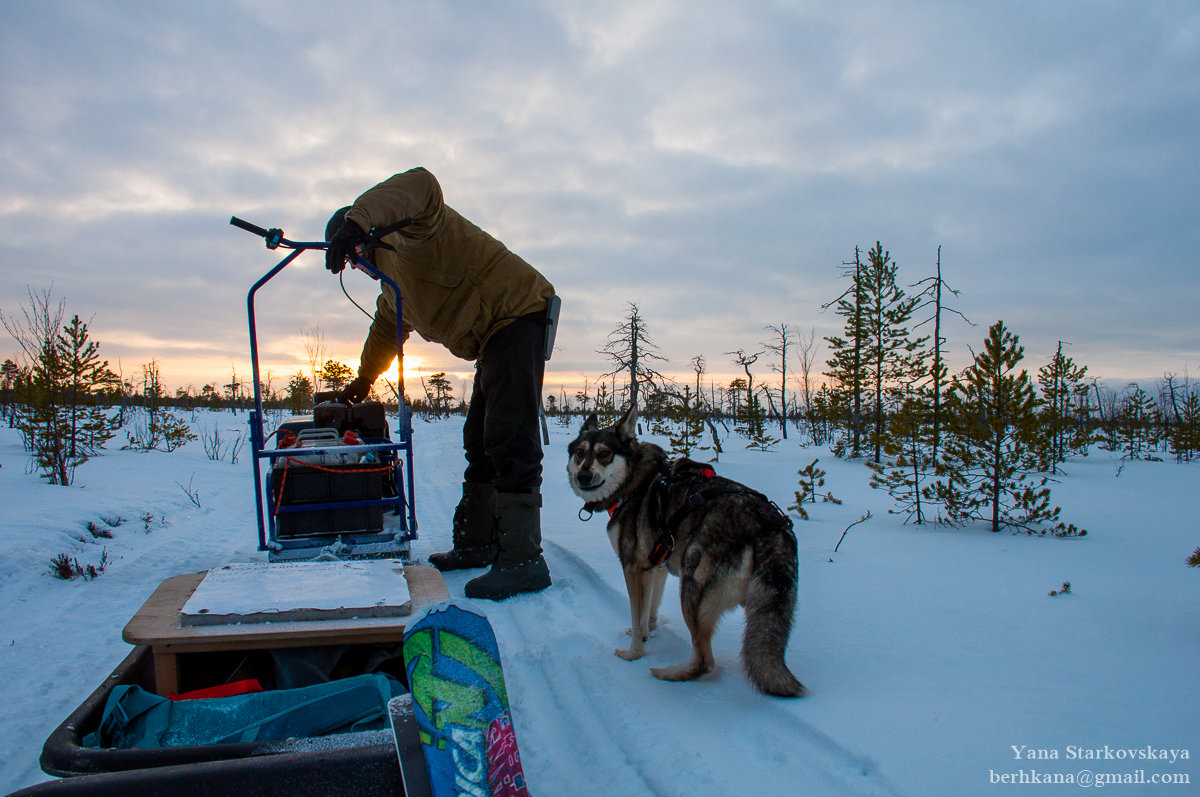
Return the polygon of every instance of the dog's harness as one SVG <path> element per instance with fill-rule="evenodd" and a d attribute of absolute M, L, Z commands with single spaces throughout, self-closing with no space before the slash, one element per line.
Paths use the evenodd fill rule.
<path fill-rule="evenodd" d="M 656 478 L 646 480 L 643 487 L 628 494 L 605 507 L 611 519 L 622 510 L 630 499 L 644 491 L 654 490 L 653 524 L 661 530 L 649 557 L 652 568 L 661 566 L 674 551 L 676 532 L 685 518 L 718 496 L 729 494 L 745 494 L 772 505 L 790 525 L 790 521 L 771 500 L 762 494 L 743 485 L 726 480 L 714 483 L 716 472 L 710 465 L 682 460 L 680 470 L 675 470 L 669 461 L 663 460 Z M 679 506 L 668 516 L 667 509 L 671 489 L 686 482 L 686 492 Z"/>

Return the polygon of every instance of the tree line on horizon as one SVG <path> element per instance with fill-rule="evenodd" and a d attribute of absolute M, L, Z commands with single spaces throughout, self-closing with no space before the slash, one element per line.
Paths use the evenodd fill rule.
<path fill-rule="evenodd" d="M 820 372 L 815 331 L 804 338 L 786 323 L 766 326 L 769 337 L 754 350 L 740 348 L 723 354 L 745 374 L 720 387 L 707 379 L 704 355 L 689 360 L 693 378 L 682 384 L 656 370 L 663 361 L 638 306 L 632 302 L 600 351 L 613 367 L 569 396 L 564 386 L 545 395 L 545 414 L 561 423 L 590 412 L 612 420 L 632 401 L 652 430 L 666 436 L 675 454 L 709 451 L 718 458 L 725 438 L 738 433 L 755 449 L 768 451 L 795 431 L 806 444 L 830 446 L 836 455 L 868 462 L 875 470 L 875 484 L 891 492 L 907 519 L 923 524 L 937 506 L 939 519 L 968 519 L 989 512 L 994 526 L 1034 528 L 1051 513 L 1044 484 L 1029 486 L 1033 474 L 1057 475 L 1065 461 L 1097 444 L 1131 459 L 1173 458 L 1188 463 L 1200 450 L 1200 385 L 1166 374 L 1152 394 L 1136 383 L 1119 392 L 1105 386 L 1061 350 L 1031 376 L 1018 337 L 997 320 L 968 366 L 955 376 L 948 373 L 943 320 L 949 314 L 963 315 L 947 304 L 957 293 L 943 280 L 940 246 L 935 274 L 903 288 L 892 256 L 878 243 L 840 266 L 848 287 L 827 305 L 843 320 L 842 334 L 825 338 L 829 354 Z M 31 289 L 20 315 L 0 314 L 21 353 L 0 368 L 0 412 L 22 435 L 40 470 L 54 483 L 69 484 L 72 469 L 96 453 L 132 418 L 137 428 L 127 430 L 130 447 L 177 448 L 184 427 L 168 408 L 248 409 L 253 390 L 233 369 L 228 383 L 166 393 L 154 360 L 129 377 L 112 370 L 77 314 L 65 321 L 65 302 Z M 320 392 L 338 390 L 353 377 L 352 369 L 327 356 L 319 326 L 303 332 L 310 370 L 295 372 L 280 390 L 269 372 L 260 389 L 266 409 L 305 412 Z M 456 397 L 445 372 L 420 377 L 421 394 L 407 396 L 414 411 L 438 416 L 466 411 L 466 397 Z M 1003 510 L 1007 503 L 1021 506 L 1027 518 Z M 765 364 L 777 379 L 755 374 Z"/>
<path fill-rule="evenodd" d="M 1031 376 L 1019 338 L 1000 319 L 990 326 L 980 350 L 970 349 L 971 363 L 958 374 L 948 373 L 943 322 L 948 314 L 963 315 L 948 304 L 958 293 L 943 279 L 940 246 L 934 274 L 904 288 L 898 280 L 898 267 L 879 241 L 866 253 L 856 246 L 853 259 L 841 265 L 848 287 L 829 304 L 843 320 L 842 334 L 825 338 L 830 353 L 817 388 L 815 334 L 802 339 L 786 324 L 766 326 L 771 336 L 757 352 L 738 349 L 725 354 L 746 373 L 723 388 L 703 387 L 704 356 L 691 359 L 695 380 L 681 386 L 663 376 L 653 364 L 664 361 L 646 332 L 647 324 L 634 302 L 601 351 L 615 366 L 591 392 L 579 391 L 572 405 L 565 393 L 547 398 L 547 410 L 564 415 L 593 412 L 611 421 L 628 402 L 636 402 L 654 430 L 668 437 L 673 453 L 689 456 L 698 451 L 721 452 L 719 427 L 732 420 L 751 448 L 769 450 L 787 437 L 789 426 L 807 435 L 807 443 L 830 446 L 836 456 L 863 460 L 873 471 L 872 486 L 888 490 L 905 522 L 962 525 L 978 521 L 1017 533 L 1081 536 L 1087 532 L 1059 520 L 1060 509 L 1050 504 L 1050 482 L 1071 456 L 1085 456 L 1094 444 L 1129 459 L 1192 461 L 1200 450 L 1200 385 L 1168 373 L 1159 383 L 1157 397 L 1135 383 L 1118 393 L 1105 386 L 1064 353 L 1061 341 L 1054 356 Z M 814 463 L 802 471 L 795 509 L 804 517 L 803 503 L 815 497 L 814 484 L 823 474 Z M 778 382 L 755 384 L 754 366 L 765 354 Z M 788 390 L 789 352 L 797 355 L 796 390 Z"/>

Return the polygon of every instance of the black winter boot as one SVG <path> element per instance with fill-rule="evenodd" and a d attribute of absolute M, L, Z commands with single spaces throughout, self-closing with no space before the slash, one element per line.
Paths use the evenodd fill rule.
<path fill-rule="evenodd" d="M 467 598 L 501 600 L 520 593 L 540 591 L 551 585 L 549 570 L 541 552 L 540 510 L 541 494 L 497 493 L 498 550 L 494 563 L 489 572 L 468 582 L 464 588 Z"/>
<path fill-rule="evenodd" d="M 495 534 L 496 490 L 492 484 L 464 482 L 462 497 L 454 512 L 452 533 L 453 547 L 450 551 L 431 554 L 428 561 L 440 571 L 487 567 L 495 560 L 497 549 Z"/>

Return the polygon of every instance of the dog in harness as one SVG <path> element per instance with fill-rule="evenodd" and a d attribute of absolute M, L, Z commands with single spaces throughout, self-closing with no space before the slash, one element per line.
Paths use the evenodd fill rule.
<path fill-rule="evenodd" d="M 739 605 L 744 608 L 746 620 L 741 656 L 744 670 L 755 688 L 769 694 L 796 698 L 808 693 L 784 663 L 796 603 L 797 547 L 790 519 L 762 494 L 717 474 L 710 466 L 687 459 L 670 460 L 661 447 L 636 439 L 636 407 L 631 406 L 616 424 L 601 428 L 595 415 L 589 417 L 569 447 L 568 476 L 573 490 L 584 502 L 582 513 L 606 510 L 609 515 L 607 531 L 622 568 L 630 603 L 631 645 L 614 653 L 625 660 L 642 658 L 651 631 L 656 628 L 667 572 L 679 577 L 681 609 L 692 640 L 690 660 L 673 666 L 650 669 L 654 676 L 667 681 L 693 680 L 715 669 L 711 641 L 721 615 Z"/>

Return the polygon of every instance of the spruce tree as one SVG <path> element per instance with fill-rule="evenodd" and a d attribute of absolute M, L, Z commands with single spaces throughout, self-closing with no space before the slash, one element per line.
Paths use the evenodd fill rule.
<path fill-rule="evenodd" d="M 864 290 L 864 268 L 860 249 L 856 245 L 854 261 L 842 263 L 844 274 L 851 279 L 851 286 L 837 299 L 822 308 L 836 306 L 836 313 L 844 318 L 843 333 L 840 337 L 826 337 L 832 354 L 826 362 L 830 370 L 825 373 L 830 378 L 831 390 L 838 398 L 827 403 L 827 409 L 838 413 L 829 417 L 834 424 L 844 424 L 846 432 L 845 439 L 839 441 L 835 449 L 840 457 L 848 449 L 849 456 L 855 458 L 861 455 L 863 428 L 863 404 L 867 386 L 866 360 L 864 354 L 867 338 L 867 331 L 864 317 L 867 300 Z"/>
<path fill-rule="evenodd" d="M 1050 506 L 1050 490 L 1044 477 L 1035 482 L 1033 475 L 1037 462 L 1031 447 L 1036 435 L 1038 401 L 1028 371 L 1017 369 L 1025 354 L 1018 338 L 999 321 L 990 328 L 983 350 L 975 355 L 973 364 L 953 380 L 948 398 L 951 422 L 942 449 L 938 480 L 927 494 L 942 503 L 949 523 L 961 525 L 980 520 L 987 522 L 994 533 L 1006 527 L 1015 532 L 1066 535 L 1085 533 L 1059 522 L 1060 508 Z"/>
<path fill-rule="evenodd" d="M 862 316 L 865 343 L 863 356 L 871 402 L 870 413 L 873 423 L 870 437 L 873 448 L 873 461 L 877 464 L 881 462 L 887 414 L 893 397 L 901 394 L 923 374 L 921 348 L 925 338 L 914 340 L 910 338 L 908 326 L 919 300 L 914 297 L 909 298 L 896 282 L 898 267 L 878 241 L 875 247 L 869 251 L 867 267 L 861 272 L 861 291 L 866 301 Z"/>
<path fill-rule="evenodd" d="M 21 346 L 29 362 L 27 368 L 20 372 L 14 388 L 19 406 L 16 423 L 35 466 L 50 483 L 65 486 L 72 484 L 75 469 L 96 453 L 113 434 L 114 427 L 98 400 L 98 394 L 112 383 L 114 376 L 98 355 L 99 344 L 90 340 L 87 326 L 76 315 L 64 326 L 65 302 L 60 301 L 56 309 L 51 306 L 49 292 L 30 292 L 30 303 L 24 313 L 24 322 L 5 318 L 5 326 Z"/>
<path fill-rule="evenodd" d="M 51 484 L 66 486 L 72 484 L 74 469 L 80 463 L 67 456 L 70 444 L 65 431 L 64 388 L 64 369 L 57 348 L 52 344 L 45 347 L 33 361 L 25 387 L 22 416 L 18 424 L 25 442 L 25 447 L 32 455 L 36 467 Z"/>
<path fill-rule="evenodd" d="M 706 414 L 699 396 L 694 393 L 689 385 L 685 385 L 681 392 L 675 392 L 659 394 L 668 400 L 653 428 L 653 432 L 667 436 L 670 453 L 678 456 L 691 457 L 694 451 L 710 450 L 709 446 L 700 445 L 705 426 Z"/>
<path fill-rule="evenodd" d="M 311 407 L 313 403 L 313 387 L 308 377 L 298 370 L 289 381 L 287 389 L 287 398 L 290 409 L 296 413 L 300 413 Z M 202 397 L 210 396 L 215 393 L 211 385 L 206 385 Z"/>
<path fill-rule="evenodd" d="M 819 390 L 812 396 L 809 418 L 810 429 L 814 445 L 824 445 L 833 440 L 837 419 L 848 414 L 844 402 L 845 396 L 831 390 L 828 384 L 823 384 Z"/>
<path fill-rule="evenodd" d="M 350 367 L 339 361 L 331 359 L 327 359 L 322 366 L 318 376 L 325 387 L 331 391 L 339 391 L 355 377 L 355 373 Z"/>
<path fill-rule="evenodd" d="M 1146 391 L 1136 384 L 1130 384 L 1126 395 L 1120 403 L 1116 425 L 1119 444 L 1121 448 L 1123 458 L 1158 460 L 1154 453 L 1160 442 L 1159 427 L 1161 419 L 1157 402 Z"/>
<path fill-rule="evenodd" d="M 16 388 L 22 376 L 22 370 L 13 359 L 6 359 L 0 367 L 0 416 L 6 419 L 12 429 L 16 422 L 15 404 Z"/>
<path fill-rule="evenodd" d="M 765 451 L 778 443 L 779 439 L 769 434 L 766 427 L 766 413 L 756 392 L 748 396 L 742 407 L 741 425 L 736 429 L 748 439 L 747 448 L 754 448 L 761 451 Z"/>
<path fill-rule="evenodd" d="M 1200 451 L 1200 392 L 1192 389 L 1179 403 L 1179 419 L 1172 427 L 1170 438 L 1171 453 L 1175 455 L 1178 462 L 1190 462 Z"/>
<path fill-rule="evenodd" d="M 919 525 L 928 521 L 931 501 L 928 495 L 935 473 L 936 463 L 932 418 L 932 405 L 928 392 L 910 390 L 890 415 L 888 432 L 883 445 L 884 460 L 880 463 L 868 462 L 873 471 L 871 487 L 886 489 L 897 506 L 888 513 L 905 515 L 905 523 L 911 521 Z"/>
<path fill-rule="evenodd" d="M 108 361 L 99 358 L 99 343 L 90 340 L 87 326 L 75 314 L 59 334 L 57 344 L 62 367 L 63 389 L 64 433 L 68 441 L 66 454 L 71 463 L 81 464 L 96 453 L 115 434 L 116 424 L 99 401 L 99 394 L 115 384 L 116 376 L 108 367 Z"/>
<path fill-rule="evenodd" d="M 1075 404 L 1081 394 L 1086 396 L 1086 387 L 1083 382 L 1088 368 L 1076 366 L 1072 359 L 1064 355 L 1060 340 L 1053 360 L 1038 371 L 1038 382 L 1041 389 L 1041 433 L 1037 439 L 1038 465 L 1041 470 L 1057 474 L 1059 465 L 1074 451 L 1080 450 L 1079 421 L 1076 415 Z M 1086 428 L 1082 431 L 1086 438 Z M 1086 443 L 1082 447 L 1086 451 Z"/>

